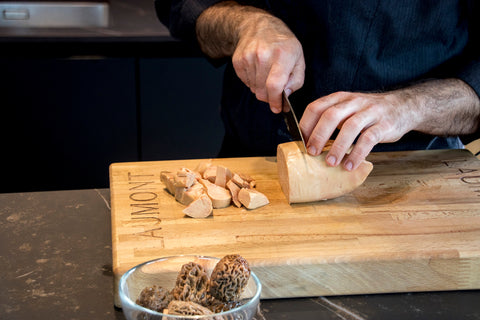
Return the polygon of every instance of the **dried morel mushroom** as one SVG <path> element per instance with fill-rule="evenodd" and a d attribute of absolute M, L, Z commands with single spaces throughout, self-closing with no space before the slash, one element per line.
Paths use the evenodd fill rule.
<path fill-rule="evenodd" d="M 245 303 L 242 301 L 233 301 L 227 302 L 221 301 L 217 299 L 213 299 L 207 306 L 212 312 L 217 313 L 228 311 L 235 308 L 239 307 Z"/>
<path fill-rule="evenodd" d="M 214 297 L 225 302 L 236 301 L 240 299 L 240 296 L 247 284 L 250 276 L 250 268 L 248 263 L 244 258 L 237 254 L 231 254 L 233 255 L 228 255 L 221 259 L 216 265 L 211 275 L 209 293 Z"/>
<path fill-rule="evenodd" d="M 168 314 L 175 315 L 210 315 L 214 313 L 201 305 L 191 301 L 182 301 L 174 300 L 169 303 L 168 308 Z"/>
<path fill-rule="evenodd" d="M 155 311 L 162 312 L 168 305 L 171 301 L 173 297 L 169 291 L 159 286 L 154 285 L 151 287 L 147 287 L 142 290 L 136 302 L 138 304 L 144 307 Z"/>
<path fill-rule="evenodd" d="M 208 283 L 209 281 L 208 276 L 204 268 L 200 265 L 194 262 L 190 262 L 190 263 L 183 265 L 177 277 L 175 287 L 172 291 L 173 298 L 176 300 L 185 301 L 192 301 L 198 303 L 203 304 L 207 301 L 208 287 Z"/>

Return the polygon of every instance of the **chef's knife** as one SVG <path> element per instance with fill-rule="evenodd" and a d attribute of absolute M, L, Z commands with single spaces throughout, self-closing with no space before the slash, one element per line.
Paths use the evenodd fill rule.
<path fill-rule="evenodd" d="M 307 153 L 306 145 L 297 120 L 295 113 L 289 100 L 284 90 L 282 94 L 283 100 L 283 112 L 285 122 L 288 130 L 292 137 L 294 141 L 301 141 L 302 151 L 305 153 Z M 286 112 L 285 109 L 289 109 Z M 288 108 L 284 108 L 287 106 Z"/>

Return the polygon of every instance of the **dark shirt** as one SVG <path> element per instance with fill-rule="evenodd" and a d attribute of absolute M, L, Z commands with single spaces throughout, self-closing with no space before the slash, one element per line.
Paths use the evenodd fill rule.
<path fill-rule="evenodd" d="M 402 1 L 382 0 L 303 0 L 285 0 L 259 1 L 251 0 L 238 2 L 263 8 L 281 19 L 290 27 L 302 44 L 306 63 L 305 86 L 291 96 L 299 117 L 307 104 L 322 96 L 338 91 L 382 91 L 397 88 L 428 78 L 459 78 L 468 83 L 480 96 L 480 52 L 474 45 L 474 39 L 478 42 L 480 5 L 477 1 L 445 0 L 406 0 Z M 273 114 L 266 103 L 258 101 L 250 91 L 236 76 L 230 61 L 226 66 L 222 99 L 222 118 L 225 124 L 226 136 L 223 156 L 275 154 L 276 144 L 290 140 L 281 115 Z M 195 21 L 203 10 L 220 1 L 216 0 L 155 0 L 158 17 L 171 31 L 172 35 L 195 45 Z M 379 145 L 373 150 L 420 149 L 431 147 L 462 147 L 457 138 L 443 139 L 412 132 L 396 143 Z"/>

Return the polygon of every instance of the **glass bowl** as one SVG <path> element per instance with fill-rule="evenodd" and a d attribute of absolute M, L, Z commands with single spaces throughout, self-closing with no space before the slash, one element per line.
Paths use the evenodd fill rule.
<path fill-rule="evenodd" d="M 129 320 L 152 319 L 150 320 L 198 319 L 221 320 L 251 320 L 256 314 L 260 298 L 261 290 L 261 284 L 257 276 L 251 271 L 249 282 L 242 294 L 241 299 L 244 304 L 236 308 L 223 312 L 212 315 L 189 316 L 185 315 L 170 315 L 154 311 L 143 307 L 135 303 L 140 293 L 144 288 L 156 285 L 169 290 L 174 289 L 177 276 L 183 265 L 192 262 L 198 263 L 204 267 L 209 276 L 220 258 L 194 255 L 182 255 L 159 258 L 137 265 L 125 273 L 121 278 L 119 284 L 119 295 L 124 315 Z"/>

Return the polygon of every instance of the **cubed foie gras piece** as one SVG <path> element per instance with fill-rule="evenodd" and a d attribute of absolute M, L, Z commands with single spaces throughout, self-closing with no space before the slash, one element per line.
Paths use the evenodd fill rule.
<path fill-rule="evenodd" d="M 175 195 L 175 181 L 174 183 L 175 178 L 175 174 L 171 172 L 167 171 L 162 171 L 160 175 L 161 180 L 163 184 L 164 184 L 170 194 Z"/>
<path fill-rule="evenodd" d="M 232 197 L 231 196 L 230 191 L 215 184 L 205 179 L 201 179 L 199 182 L 206 188 L 207 195 L 209 196 L 212 201 L 213 205 L 213 208 L 224 208 L 229 206 L 231 202 Z"/>
<path fill-rule="evenodd" d="M 212 165 L 212 160 L 210 159 L 206 160 L 204 160 L 198 163 L 194 171 L 199 173 L 203 178 L 203 175 L 206 169 Z"/>
<path fill-rule="evenodd" d="M 234 173 L 231 180 L 238 186 L 241 188 L 250 188 L 251 186 L 251 184 L 247 181 L 242 178 L 239 174 L 235 173 Z"/>
<path fill-rule="evenodd" d="M 240 187 L 237 185 L 231 180 L 227 182 L 226 186 L 229 191 L 230 189 L 231 197 L 232 195 L 232 200 L 235 206 L 237 207 L 241 207 L 242 205 L 241 203 L 238 199 L 238 194 L 240 190 Z"/>
<path fill-rule="evenodd" d="M 246 188 L 241 188 L 238 194 L 238 198 L 241 204 L 242 204 L 248 209 L 255 209 L 266 205 L 270 203 L 267 197 L 262 193 L 254 189 Z"/>
<path fill-rule="evenodd" d="M 175 187 L 175 191 L 174 196 L 175 196 L 175 200 L 185 205 L 184 200 L 184 195 L 187 188 L 183 187 Z"/>
<path fill-rule="evenodd" d="M 198 171 L 189 169 L 184 167 L 183 169 L 182 167 L 180 171 L 182 171 L 190 174 L 194 176 L 196 180 L 198 180 L 202 178 L 202 176 Z"/>
<path fill-rule="evenodd" d="M 204 194 L 197 199 L 190 203 L 183 211 L 184 214 L 193 218 L 206 218 L 212 213 L 213 209 L 212 201 L 208 195 Z"/>
<path fill-rule="evenodd" d="M 208 167 L 207 167 L 204 172 L 202 176 L 203 176 L 203 179 L 205 179 L 213 183 L 215 183 L 216 176 L 217 172 L 217 167 L 216 165 L 212 165 Z"/>
<path fill-rule="evenodd" d="M 188 205 L 192 202 L 199 198 L 203 193 L 204 195 L 206 191 L 203 185 L 197 182 L 195 182 L 191 187 L 187 188 L 177 187 L 176 189 L 175 198 L 176 200 L 184 205 Z"/>
<path fill-rule="evenodd" d="M 238 176 L 249 184 L 250 188 L 254 188 L 256 185 L 256 181 L 250 176 L 246 174 L 242 173 L 238 173 Z"/>
<path fill-rule="evenodd" d="M 230 181 L 232 177 L 232 173 L 229 168 L 222 166 L 218 165 L 217 168 L 215 179 L 215 181 L 214 183 L 219 186 L 225 188 L 228 181 Z"/>
<path fill-rule="evenodd" d="M 177 172 L 174 178 L 175 186 L 176 187 L 181 187 L 188 188 L 192 186 L 196 181 L 196 177 L 195 173 L 185 168 L 184 169 L 177 171 Z"/>
<path fill-rule="evenodd" d="M 277 165 L 280 185 L 289 203 L 297 203 L 317 201 L 335 198 L 346 194 L 352 191 L 361 185 L 370 173 L 373 168 L 373 164 L 367 161 L 363 161 L 358 168 L 352 171 L 345 170 L 342 165 L 334 167 L 328 166 L 325 160 L 326 152 L 321 153 L 319 156 L 313 156 L 303 153 L 300 148 L 297 141 L 278 144 L 277 153 Z"/>

